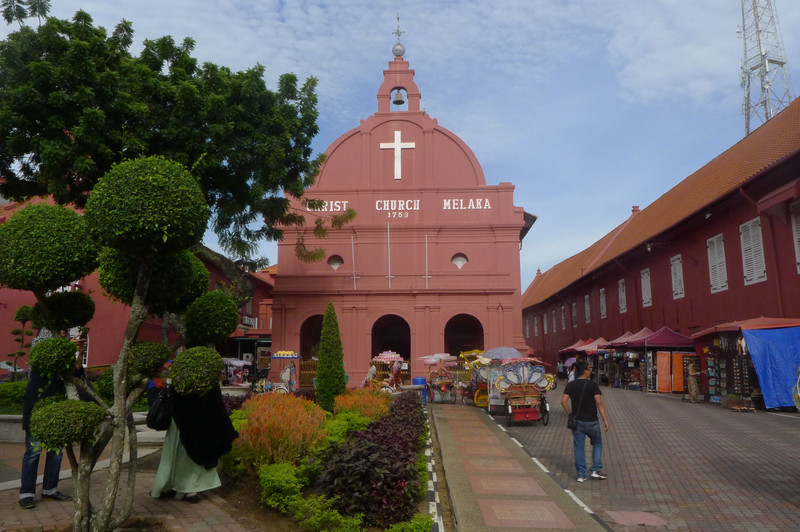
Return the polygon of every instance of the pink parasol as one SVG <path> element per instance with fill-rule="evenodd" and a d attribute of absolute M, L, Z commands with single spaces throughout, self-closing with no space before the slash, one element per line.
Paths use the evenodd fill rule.
<path fill-rule="evenodd" d="M 372 358 L 373 361 L 384 362 L 400 362 L 405 361 L 403 357 L 397 353 L 392 351 L 385 351 Z"/>

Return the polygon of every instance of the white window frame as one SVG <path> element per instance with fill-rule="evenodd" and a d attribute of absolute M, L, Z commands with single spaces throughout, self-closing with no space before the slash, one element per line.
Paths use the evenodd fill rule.
<path fill-rule="evenodd" d="M 600 309 L 600 318 L 604 320 L 607 316 L 607 309 L 605 289 L 604 287 L 599 289 Z"/>
<path fill-rule="evenodd" d="M 591 320 L 590 301 L 590 297 L 588 293 L 584 297 L 584 302 L 585 322 L 590 324 Z"/>
<path fill-rule="evenodd" d="M 530 338 L 530 318 L 528 315 L 525 320 L 525 337 L 526 339 Z"/>
<path fill-rule="evenodd" d="M 618 281 L 619 310 L 620 314 L 623 314 L 627 312 L 626 290 L 625 279 L 623 278 Z"/>
<path fill-rule="evenodd" d="M 649 268 L 641 270 L 640 275 L 641 283 L 642 307 L 645 308 L 652 306 L 652 295 L 650 277 L 650 272 Z"/>
<path fill-rule="evenodd" d="M 538 316 L 534 316 L 533 320 L 534 332 L 534 336 L 537 337 L 539 336 L 539 327 Z"/>
<path fill-rule="evenodd" d="M 574 300 L 571 305 L 572 322 L 573 328 L 577 328 L 577 304 Z"/>
<path fill-rule="evenodd" d="M 548 333 L 547 313 L 545 310 L 542 317 L 543 319 L 543 335 L 547 335 Z"/>
<path fill-rule="evenodd" d="M 727 290 L 728 284 L 726 266 L 723 234 L 721 233 L 712 237 L 707 240 L 707 247 L 709 271 L 710 291 L 712 294 Z"/>
<path fill-rule="evenodd" d="M 739 226 L 744 281 L 744 285 L 747 286 L 768 280 L 767 279 L 762 235 L 759 216 Z"/>
<path fill-rule="evenodd" d="M 675 300 L 685 297 L 685 292 L 682 264 L 682 256 L 679 254 L 670 258 L 673 299 Z"/>
<path fill-rule="evenodd" d="M 800 274 L 800 201 L 796 201 L 790 205 L 790 213 L 795 253 L 797 269 L 797 273 Z"/>
<path fill-rule="evenodd" d="M 553 332 L 554 334 L 558 331 L 557 330 L 556 311 L 554 307 L 551 311 L 551 315 L 553 328 Z"/>
<path fill-rule="evenodd" d="M 565 304 L 561 304 L 561 329 L 564 330 L 566 329 L 566 311 Z"/>

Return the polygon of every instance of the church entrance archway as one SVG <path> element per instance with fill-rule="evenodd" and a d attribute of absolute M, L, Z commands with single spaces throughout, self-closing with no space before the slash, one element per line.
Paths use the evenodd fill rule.
<path fill-rule="evenodd" d="M 404 319 L 396 315 L 384 315 L 373 323 L 372 334 L 371 356 L 375 356 L 382 352 L 390 350 L 402 355 L 408 362 L 410 360 L 411 346 L 410 326 Z"/>
<path fill-rule="evenodd" d="M 300 354 L 302 360 L 311 360 L 311 356 L 316 356 L 316 351 L 320 343 L 323 315 L 313 315 L 306 319 L 303 323 L 300 330 Z"/>
<path fill-rule="evenodd" d="M 470 351 L 475 349 L 484 350 L 484 333 L 483 328 L 479 320 L 473 316 L 466 314 L 460 314 L 451 318 L 445 326 L 444 334 L 445 352 L 457 356 L 464 351 Z"/>

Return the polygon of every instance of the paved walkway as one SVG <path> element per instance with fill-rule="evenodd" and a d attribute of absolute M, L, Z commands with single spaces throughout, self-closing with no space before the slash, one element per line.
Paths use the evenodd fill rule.
<path fill-rule="evenodd" d="M 503 417 L 494 418 L 479 409 L 458 404 L 430 404 L 432 431 L 445 477 L 437 479 L 440 491 L 446 489 L 458 531 L 470 532 L 516 530 L 613 530 L 619 532 L 681 530 L 695 531 L 800 531 L 800 461 L 796 460 L 800 413 L 736 413 L 714 405 L 685 403 L 674 396 L 602 388 L 612 427 L 604 439 L 604 461 L 609 480 L 576 483 L 570 431 L 565 428 L 566 418 L 559 405 L 563 385 L 548 394 L 552 408 L 549 426 L 536 423 L 505 428 Z M 196 505 L 148 497 L 155 475 L 155 466 L 139 471 L 132 514 L 165 519 L 168 529 L 177 532 L 185 530 L 239 532 L 248 529 L 228 512 L 227 502 L 213 493 Z M 0 444 L 0 531 L 61 531 L 71 516 L 72 504 L 39 500 L 35 510 L 21 510 L 16 503 L 22 444 Z M 107 473 L 99 471 L 93 483 L 93 499 L 97 500 Z M 67 492 L 72 490 L 70 478 L 59 483 Z"/>
<path fill-rule="evenodd" d="M 800 531 L 800 462 L 797 458 L 800 414 L 757 411 L 740 413 L 711 404 L 692 404 L 673 394 L 652 394 L 602 387 L 611 429 L 604 436 L 604 464 L 609 480 L 576 483 L 570 431 L 566 430 L 566 415 L 559 405 L 563 389 L 562 385 L 547 395 L 552 407 L 550 424 L 546 427 L 534 425 L 511 427 L 507 433 L 523 444 L 527 452 L 546 466 L 559 484 L 572 491 L 617 532 L 657 530 L 710 531 Z"/>

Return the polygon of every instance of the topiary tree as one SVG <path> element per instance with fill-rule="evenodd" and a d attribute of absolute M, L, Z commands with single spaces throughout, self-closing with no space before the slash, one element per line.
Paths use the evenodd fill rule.
<path fill-rule="evenodd" d="M 121 509 L 115 514 L 115 501 L 120 479 L 122 459 L 127 435 L 129 441 L 130 463 L 135 464 L 137 451 L 135 430 L 131 409 L 144 392 L 148 377 L 154 376 L 169 355 L 169 349 L 137 344 L 138 332 L 146 317 L 157 311 L 179 310 L 186 307 L 201 286 L 207 290 L 208 274 L 185 249 L 198 243 L 205 229 L 209 211 L 197 180 L 181 165 L 160 157 L 148 157 L 119 163 L 99 180 L 87 202 L 84 217 L 87 230 L 95 244 L 108 248 L 103 253 L 104 288 L 114 297 L 130 304 L 130 314 L 118 359 L 113 368 L 113 405 L 95 394 L 96 400 L 104 409 L 106 417 L 90 438 L 86 432 L 75 436 L 81 438 L 80 457 L 76 458 L 71 447 L 67 447 L 75 481 L 73 528 L 76 532 L 115 529 L 130 515 L 135 483 L 135 467 L 128 473 L 128 489 Z M 89 504 L 90 477 L 97 458 L 109 442 L 111 446 L 109 473 L 102 499 L 98 504 Z"/>
<path fill-rule="evenodd" d="M 11 330 L 11 334 L 15 336 L 14 341 L 20 344 L 19 349 L 7 355 L 13 358 L 13 372 L 11 378 L 12 382 L 16 380 L 17 376 L 18 360 L 27 354 L 27 349 L 31 348 L 31 343 L 27 341 L 27 337 L 33 337 L 33 331 L 26 328 L 27 323 L 31 321 L 32 307 L 25 305 L 21 305 L 17 310 L 15 314 L 14 320 L 20 323 L 20 328 L 15 328 Z"/>
<path fill-rule="evenodd" d="M 36 327 L 54 330 L 66 330 L 71 328 L 84 326 L 93 318 L 95 311 L 95 303 L 88 294 L 77 291 L 71 292 L 56 292 L 46 296 L 40 301 L 35 304 L 32 310 L 32 320 Z"/>
<path fill-rule="evenodd" d="M 333 412 L 335 404 L 335 397 L 345 392 L 345 374 L 344 370 L 342 346 L 338 322 L 333 304 L 329 303 L 322 321 L 321 334 L 318 355 L 316 386 L 316 399 L 319 406 L 329 412 Z"/>
<path fill-rule="evenodd" d="M 93 272 L 97 266 L 98 247 L 88 235 L 86 224 L 82 216 L 65 207 L 45 204 L 25 206 L 0 226 L 0 284 L 9 288 L 32 291 L 41 304 L 47 292 L 69 284 Z"/>
<path fill-rule="evenodd" d="M 238 307 L 235 300 L 228 292 L 221 290 L 217 290 L 210 292 L 206 292 L 192 303 L 185 313 L 187 341 L 188 345 L 212 345 L 224 341 L 236 330 L 239 318 Z"/>
<path fill-rule="evenodd" d="M 199 346 L 188 349 L 178 355 L 171 366 L 169 373 L 174 390 L 181 395 L 204 395 L 220 384 L 220 376 L 224 368 L 224 363 L 221 356 L 212 348 Z"/>

